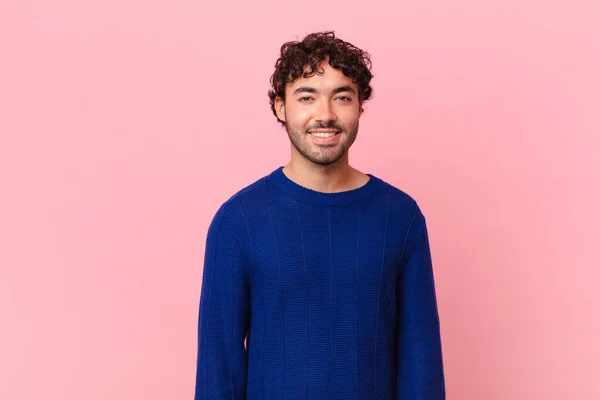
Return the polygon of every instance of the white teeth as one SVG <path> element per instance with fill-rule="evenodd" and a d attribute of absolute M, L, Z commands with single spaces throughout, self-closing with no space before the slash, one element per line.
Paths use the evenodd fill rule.
<path fill-rule="evenodd" d="M 315 132 L 311 132 L 312 135 L 321 138 L 328 138 L 333 136 L 337 133 L 333 133 Z"/>

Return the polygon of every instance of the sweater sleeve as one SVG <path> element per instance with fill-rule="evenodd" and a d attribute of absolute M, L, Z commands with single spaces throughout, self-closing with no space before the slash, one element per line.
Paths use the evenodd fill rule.
<path fill-rule="evenodd" d="M 433 274 L 432 263 L 425 218 L 418 206 L 408 231 L 402 259 L 403 261 L 396 282 L 397 315 L 396 344 L 397 376 L 397 399 L 426 400 L 445 400 L 445 388 L 439 320 Z"/>
<path fill-rule="evenodd" d="M 198 345 L 195 392 L 195 400 L 245 399 L 245 393 L 247 374 L 247 350 L 244 341 L 248 332 L 250 307 L 249 292 L 249 281 L 247 277 L 247 265 L 244 261 L 243 255 L 236 237 L 231 219 L 223 205 L 216 214 L 211 223 L 207 234 L 198 323 Z"/>

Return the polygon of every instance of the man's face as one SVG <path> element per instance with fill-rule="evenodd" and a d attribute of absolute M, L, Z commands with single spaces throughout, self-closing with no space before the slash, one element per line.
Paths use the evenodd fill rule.
<path fill-rule="evenodd" d="M 358 87 L 339 70 L 331 67 L 326 59 L 320 65 L 324 72 L 323 74 L 315 74 L 309 78 L 301 77 L 286 86 L 286 99 L 285 104 L 280 98 L 276 99 L 275 107 L 279 118 L 285 122 L 287 132 L 294 149 L 305 158 L 319 165 L 331 165 L 343 157 L 355 140 L 358 130 L 361 107 L 358 97 Z"/>

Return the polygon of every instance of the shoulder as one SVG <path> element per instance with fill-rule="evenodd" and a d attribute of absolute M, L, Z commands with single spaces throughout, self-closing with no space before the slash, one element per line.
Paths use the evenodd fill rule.
<path fill-rule="evenodd" d="M 390 209 L 388 215 L 391 221 L 403 231 L 407 233 L 413 231 L 419 231 L 426 223 L 426 219 L 419 202 L 413 194 L 406 190 L 384 180 L 376 177 L 379 181 L 381 188 L 378 195 L 387 197 Z"/>
<path fill-rule="evenodd" d="M 410 194 L 407 190 L 399 187 L 379 177 L 373 176 L 374 178 L 378 180 L 381 188 L 378 194 L 388 197 L 391 201 L 391 205 L 393 209 L 407 211 L 420 212 L 418 203 L 414 196 Z"/>
<path fill-rule="evenodd" d="M 207 243 L 212 242 L 229 243 L 234 240 L 242 249 L 246 249 L 245 245 L 249 242 L 248 237 L 248 212 L 256 208 L 254 204 L 259 196 L 264 190 L 264 177 L 263 177 L 237 191 L 224 201 L 220 205 L 215 212 L 209 225 L 207 236 Z"/>
<path fill-rule="evenodd" d="M 240 208 L 245 208 L 249 207 L 252 208 L 254 203 L 262 201 L 265 197 L 266 189 L 266 176 L 265 176 L 258 179 L 252 183 L 244 187 L 233 194 L 221 205 L 221 208 L 231 213 L 235 213 L 240 211 Z"/>
<path fill-rule="evenodd" d="M 405 247 L 407 242 L 413 243 L 420 240 L 427 240 L 427 221 L 420 205 L 414 196 L 396 186 L 382 180 L 383 192 L 387 193 L 391 201 L 390 220 L 394 222 L 399 228 L 399 232 L 403 233 L 404 237 Z"/>
<path fill-rule="evenodd" d="M 237 225 L 245 219 L 248 213 L 256 209 L 258 204 L 266 201 L 266 180 L 267 176 L 264 176 L 251 183 L 235 192 L 219 205 L 214 217 L 215 220 L 226 219 L 230 224 Z"/>

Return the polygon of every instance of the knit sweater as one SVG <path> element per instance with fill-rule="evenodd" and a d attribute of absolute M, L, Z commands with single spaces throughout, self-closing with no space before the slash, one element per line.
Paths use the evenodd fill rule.
<path fill-rule="evenodd" d="M 356 189 L 333 193 L 316 192 L 290 180 L 280 168 L 238 192 L 221 205 L 210 225 L 207 235 L 199 313 L 195 400 L 319 399 L 364 400 L 374 399 L 435 400 L 445 399 L 440 327 L 425 217 L 414 198 L 370 173 L 368 183 Z"/>

